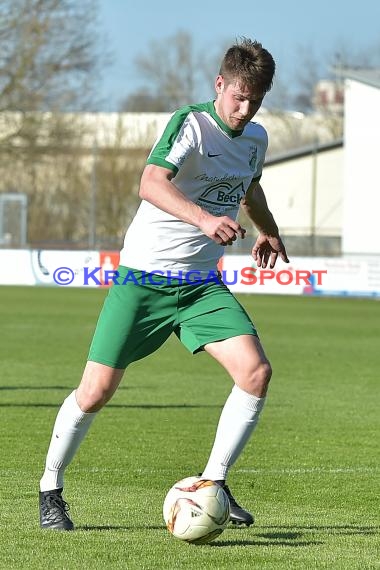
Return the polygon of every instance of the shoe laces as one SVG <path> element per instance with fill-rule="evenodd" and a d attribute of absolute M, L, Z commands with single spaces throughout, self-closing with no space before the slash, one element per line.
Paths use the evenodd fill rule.
<path fill-rule="evenodd" d="M 56 522 L 67 518 L 67 513 L 69 510 L 69 506 L 67 502 L 62 498 L 61 494 L 57 493 L 52 493 L 44 496 L 44 500 L 42 506 L 42 510 L 43 514 L 47 520 Z"/>

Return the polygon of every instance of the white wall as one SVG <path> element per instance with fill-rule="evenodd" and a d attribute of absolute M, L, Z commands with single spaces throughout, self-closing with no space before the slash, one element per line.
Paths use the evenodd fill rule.
<path fill-rule="evenodd" d="M 380 231 L 379 227 L 380 205 L 380 178 L 379 174 L 380 158 L 380 89 L 351 80 L 346 80 L 345 109 L 345 148 L 344 171 L 344 197 L 342 243 L 343 253 L 348 254 L 380 254 Z"/>
<path fill-rule="evenodd" d="M 315 156 L 311 155 L 286 161 L 264 168 L 261 182 L 271 210 L 283 234 L 300 235 L 310 235 L 312 220 L 313 166 L 316 170 L 315 187 L 316 200 L 315 202 L 316 214 L 315 218 L 317 235 L 339 236 L 341 232 L 342 220 L 343 157 L 343 147 L 321 152 Z"/>

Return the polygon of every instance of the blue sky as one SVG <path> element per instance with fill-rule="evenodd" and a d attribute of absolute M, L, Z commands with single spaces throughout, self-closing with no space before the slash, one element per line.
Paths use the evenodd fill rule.
<path fill-rule="evenodd" d="M 273 55 L 277 63 L 278 75 L 284 81 L 291 81 L 295 61 L 299 61 L 295 55 L 298 50 L 311 50 L 314 55 L 324 60 L 341 46 L 356 53 L 369 48 L 377 48 L 380 54 L 380 0 L 361 0 L 352 4 L 347 0 L 319 0 L 315 2 L 303 2 L 299 0 L 278 0 L 256 3 L 251 0 L 209 2 L 198 0 L 158 2 L 151 0 L 136 2 L 129 0 L 98 0 L 100 25 L 100 31 L 105 34 L 107 47 L 113 58 L 112 64 L 103 72 L 99 86 L 99 93 L 103 100 L 102 111 L 116 111 L 121 100 L 137 89 L 141 82 L 134 65 L 135 58 L 140 54 L 148 54 L 151 40 L 158 41 L 169 37 L 181 30 L 188 32 L 193 39 L 194 50 L 209 53 L 222 53 L 226 42 L 233 42 L 236 37 L 247 36 L 260 41 Z"/>

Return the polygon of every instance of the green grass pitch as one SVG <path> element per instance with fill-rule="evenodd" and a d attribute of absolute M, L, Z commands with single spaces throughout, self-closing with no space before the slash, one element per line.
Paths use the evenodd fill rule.
<path fill-rule="evenodd" d="M 174 569 L 340 569 L 344 570 L 380 568 L 379 541 L 380 485 L 379 450 L 380 404 L 379 400 L 380 304 L 373 300 L 246 295 L 239 298 L 254 320 L 274 369 L 268 400 L 256 432 L 228 478 L 235 497 L 255 514 L 256 524 L 249 529 L 229 526 L 213 544 L 194 547 L 171 537 L 162 520 L 162 504 L 166 492 L 176 480 L 202 470 L 207 459 L 220 411 L 232 384 L 224 371 L 205 354 L 190 356 L 175 337 L 147 359 L 131 366 L 113 400 L 98 416 L 66 475 L 65 493 L 77 530 L 71 533 L 41 532 L 38 526 L 38 486 L 53 422 L 62 400 L 77 384 L 86 358 L 87 350 L 105 290 L 5 287 L 0 288 L 0 569 Z"/>

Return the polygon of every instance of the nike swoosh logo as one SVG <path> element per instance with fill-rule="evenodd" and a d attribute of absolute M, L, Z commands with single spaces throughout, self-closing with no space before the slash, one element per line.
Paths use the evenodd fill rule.
<path fill-rule="evenodd" d="M 208 157 L 212 158 L 213 157 L 217 157 L 222 155 L 220 154 L 213 154 L 209 152 L 208 153 Z"/>

